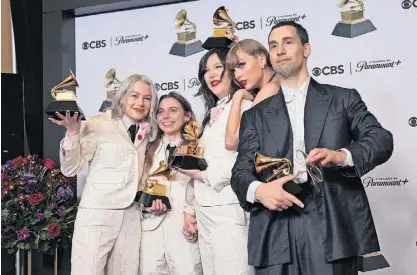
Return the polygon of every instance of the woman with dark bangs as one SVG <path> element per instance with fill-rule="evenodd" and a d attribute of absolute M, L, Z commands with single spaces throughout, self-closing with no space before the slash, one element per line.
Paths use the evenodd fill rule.
<path fill-rule="evenodd" d="M 202 58 L 199 65 L 198 77 L 201 84 L 200 88 L 196 96 L 202 96 L 207 111 L 201 127 L 200 144 L 204 150 L 204 157 L 207 161 L 208 167 L 205 171 L 180 169 L 178 170 L 194 179 L 196 216 L 197 218 L 200 250 L 203 267 L 204 275 L 227 274 L 253 274 L 253 267 L 248 265 L 247 251 L 248 231 L 248 214 L 241 207 L 230 185 L 231 171 L 237 156 L 236 152 L 226 150 L 224 142 L 226 133 L 226 126 L 235 92 L 238 88 L 232 80 L 230 72 L 226 70 L 226 57 L 229 49 L 215 49 L 208 51 Z M 241 100 L 241 112 L 249 108 L 253 102 L 246 100 Z"/>

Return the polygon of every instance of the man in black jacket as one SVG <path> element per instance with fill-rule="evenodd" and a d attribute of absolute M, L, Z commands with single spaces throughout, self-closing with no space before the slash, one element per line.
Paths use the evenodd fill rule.
<path fill-rule="evenodd" d="M 281 22 L 273 27 L 269 36 L 270 59 L 282 85 L 277 94 L 263 101 L 247 111 L 242 115 L 237 159 L 233 169 L 231 185 L 244 209 L 251 212 L 248 247 L 249 253 L 249 264 L 255 266 L 256 274 L 281 275 L 349 275 L 358 274 L 356 259 L 359 255 L 380 251 L 379 244 L 368 200 L 360 177 L 388 160 L 393 152 L 393 135 L 383 128 L 377 120 L 369 111 L 356 90 L 321 84 L 310 77 L 307 68 L 307 59 L 311 52 L 307 31 L 296 22 Z M 256 173 L 254 159 L 256 151 L 268 157 L 289 159 L 293 164 L 293 176 L 286 176 L 268 183 Z M 295 183 L 303 190 L 294 196 L 287 187 Z"/>

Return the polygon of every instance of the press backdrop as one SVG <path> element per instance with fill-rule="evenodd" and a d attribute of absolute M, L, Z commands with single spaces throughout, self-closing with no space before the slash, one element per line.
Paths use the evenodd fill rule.
<path fill-rule="evenodd" d="M 417 275 L 417 118 L 417 53 L 416 49 L 417 1 L 388 0 L 384 1 L 370 0 L 365 2 L 365 16 L 376 27 L 375 31 L 353 38 L 345 38 L 332 35 L 332 31 L 340 19 L 340 11 L 335 0 L 306 1 L 296 0 L 233 1 L 229 0 L 215 1 L 201 1 L 76 18 L 76 77 L 80 86 L 77 90 L 78 102 L 87 117 L 96 115 L 106 95 L 104 76 L 110 68 L 116 69 L 118 80 L 135 73 L 146 74 L 155 82 L 159 95 L 175 90 L 183 95 L 191 102 L 199 120 L 203 118 L 204 108 L 201 99 L 194 97 L 200 84 L 196 78 L 199 61 L 205 51 L 184 57 L 169 54 L 172 44 L 176 41 L 175 16 L 182 9 L 186 9 L 188 19 L 197 25 L 197 38 L 203 42 L 213 33 L 212 15 L 219 6 L 226 6 L 230 16 L 237 24 L 237 34 L 241 39 L 253 38 L 267 46 L 267 37 L 272 25 L 281 20 L 295 20 L 308 29 L 312 46 L 312 54 L 308 61 L 310 73 L 317 81 L 357 89 L 370 109 L 385 127 L 393 132 L 395 145 L 393 155 L 389 161 L 363 177 L 363 183 L 369 198 L 383 252 L 392 267 L 369 273 L 379 275 Z M 78 177 L 81 186 L 85 175 L 85 171 Z"/>

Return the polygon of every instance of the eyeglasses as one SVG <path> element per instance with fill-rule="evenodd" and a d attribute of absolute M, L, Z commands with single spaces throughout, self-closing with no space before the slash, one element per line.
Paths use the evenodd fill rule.
<path fill-rule="evenodd" d="M 296 158 L 299 162 L 301 164 L 306 168 L 306 171 L 310 176 L 314 184 L 315 186 L 315 184 L 323 182 L 323 176 L 320 169 L 317 166 L 309 164 L 306 160 L 307 156 L 308 155 L 304 152 L 300 150 L 297 150 L 296 153 Z M 299 177 L 300 173 L 300 171 L 298 171 L 296 177 Z"/>

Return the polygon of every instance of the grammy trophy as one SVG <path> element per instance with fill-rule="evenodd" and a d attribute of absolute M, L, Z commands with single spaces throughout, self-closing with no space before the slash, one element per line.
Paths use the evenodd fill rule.
<path fill-rule="evenodd" d="M 341 12 L 341 22 L 337 23 L 331 35 L 343 37 L 351 38 L 365 34 L 376 30 L 375 26 L 372 23 L 369 19 L 364 19 L 364 5 L 363 0 L 340 0 L 338 7 L 342 9 Z"/>
<path fill-rule="evenodd" d="M 215 12 L 213 16 L 213 22 L 215 26 L 214 29 L 213 36 L 208 38 L 203 44 L 203 48 L 209 50 L 213 48 L 226 48 L 230 46 L 234 42 L 226 36 L 228 35 L 232 35 L 235 31 L 236 24 L 229 16 L 225 7 L 221 5 Z"/>
<path fill-rule="evenodd" d="M 146 180 L 145 185 L 143 191 L 137 192 L 135 200 L 137 202 L 145 207 L 151 207 L 153 202 L 158 199 L 160 199 L 167 209 L 171 209 L 171 205 L 168 196 L 168 186 L 161 184 L 161 182 L 169 180 L 171 171 L 166 161 L 162 160 L 158 168 L 152 173 L 149 176 Z"/>
<path fill-rule="evenodd" d="M 76 95 L 75 91 L 64 89 L 70 87 L 79 87 L 78 83 L 71 69 L 68 76 L 58 84 L 51 89 L 51 94 L 53 99 L 45 109 L 45 113 L 49 116 L 57 120 L 61 120 L 57 115 L 56 117 L 56 112 L 58 112 L 64 116 L 66 115 L 66 110 L 70 111 L 70 115 L 73 116 L 77 111 L 82 120 L 85 120 L 85 117 L 82 111 L 76 102 Z"/>
<path fill-rule="evenodd" d="M 177 33 L 177 41 L 172 46 L 170 52 L 171 55 L 175 55 L 184 57 L 192 55 L 199 52 L 203 51 L 202 45 L 201 41 L 196 39 L 196 25 L 187 19 L 187 12 L 184 8 L 183 10 L 179 11 L 175 18 L 175 28 L 179 30 Z"/>
<path fill-rule="evenodd" d="M 264 182 L 270 182 L 277 179 L 282 177 L 291 175 L 293 168 L 291 161 L 285 158 L 274 158 L 265 156 L 258 152 L 256 152 L 254 157 L 255 169 L 260 178 Z M 302 189 L 299 185 L 292 181 L 289 181 L 283 185 L 283 189 L 291 194 L 296 195 L 300 193 Z"/>
<path fill-rule="evenodd" d="M 115 95 L 119 87 L 121 82 L 116 78 L 116 72 L 114 68 L 111 68 L 106 74 L 104 80 L 104 85 L 107 89 L 106 94 L 107 92 L 107 98 L 103 101 L 99 110 L 100 112 L 104 112 L 106 109 L 111 107 L 113 98 Z"/>
<path fill-rule="evenodd" d="M 206 170 L 207 166 L 206 160 L 203 157 L 203 148 L 198 145 L 198 135 L 200 131 L 200 127 L 198 123 L 194 121 L 191 121 L 185 126 L 184 131 L 186 133 L 181 136 L 186 140 L 186 144 L 178 147 L 174 154 L 174 157 L 172 161 L 169 165 L 173 168 L 178 168 L 190 170 L 195 169 L 202 171 Z"/>

